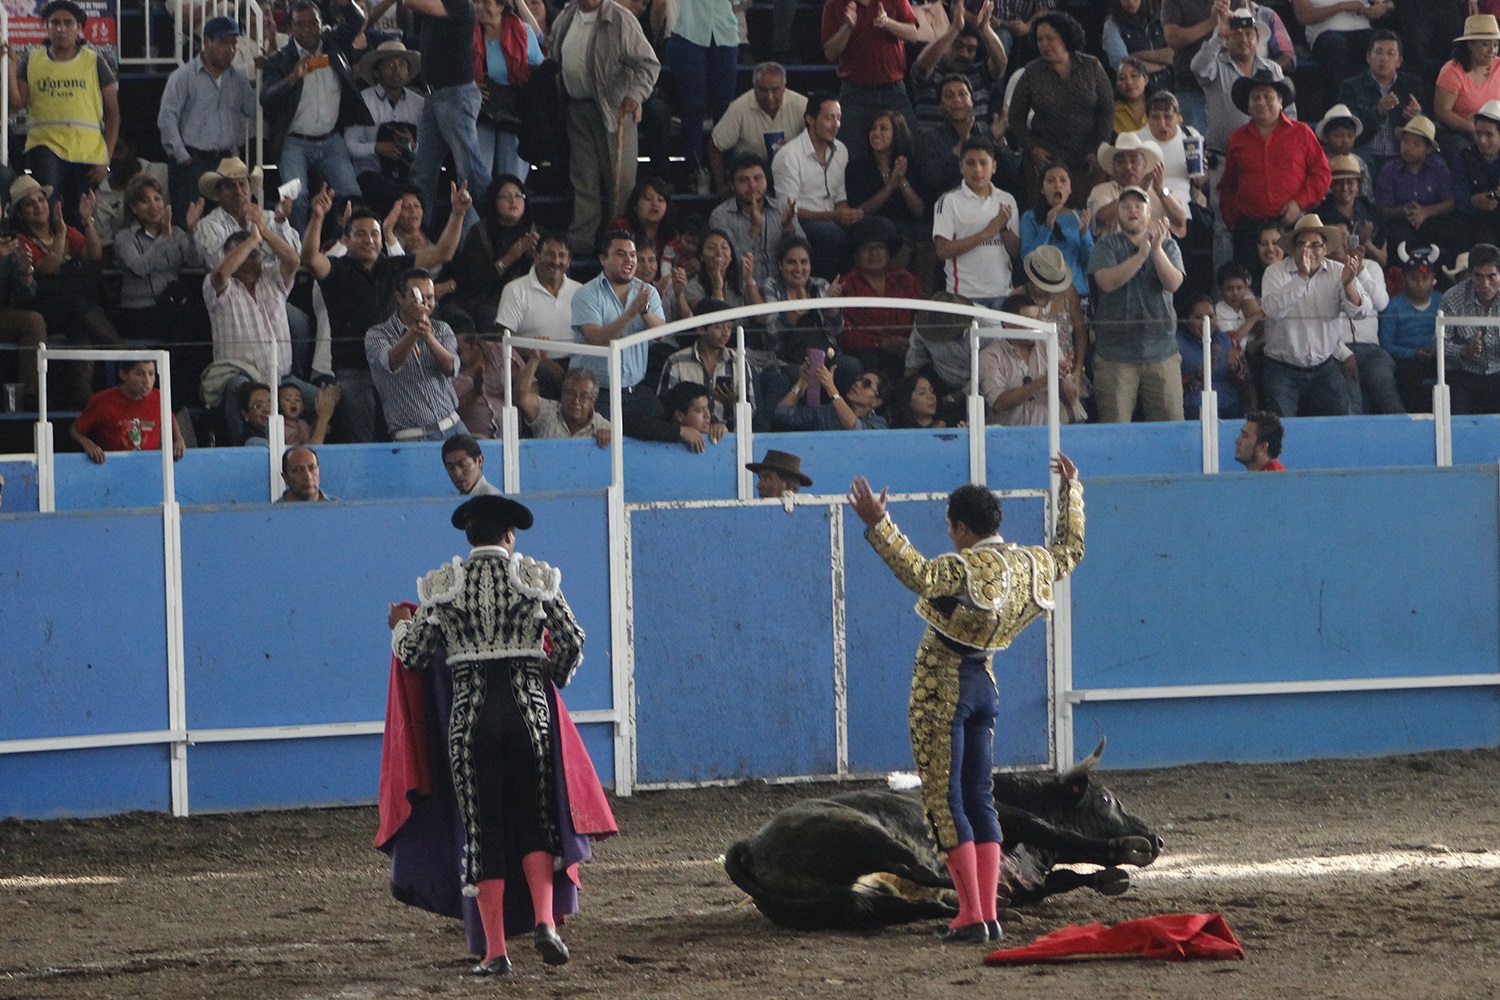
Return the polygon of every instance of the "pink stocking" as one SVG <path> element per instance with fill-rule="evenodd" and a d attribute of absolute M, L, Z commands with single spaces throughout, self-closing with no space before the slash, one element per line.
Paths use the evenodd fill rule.
<path fill-rule="evenodd" d="M 1000 843 L 989 842 L 975 844 L 975 852 L 979 908 L 986 923 L 998 920 L 998 910 L 997 897 L 1002 851 Z"/>
<path fill-rule="evenodd" d="M 553 909 L 553 888 L 554 866 L 553 856 L 543 851 L 527 853 L 522 860 L 522 866 L 531 894 L 536 924 L 555 925 Z"/>
<path fill-rule="evenodd" d="M 949 926 L 956 928 L 983 922 L 984 918 L 978 901 L 979 893 L 975 845 L 971 840 L 951 848 L 947 854 L 946 863 L 959 898 L 959 912 Z"/>
<path fill-rule="evenodd" d="M 486 879 L 477 883 L 477 904 L 480 912 L 486 943 L 486 953 L 483 959 L 487 962 L 507 954 L 503 909 L 504 879 Z"/>

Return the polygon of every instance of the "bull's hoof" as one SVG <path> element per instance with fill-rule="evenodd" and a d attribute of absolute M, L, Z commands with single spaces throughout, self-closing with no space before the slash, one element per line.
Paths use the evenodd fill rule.
<path fill-rule="evenodd" d="M 482 977 L 501 976 L 510 976 L 513 972 L 512 964 L 508 956 L 499 956 L 474 966 L 470 971 L 471 975 Z"/>
<path fill-rule="evenodd" d="M 981 921 L 957 927 L 946 927 L 935 932 L 935 937 L 940 941 L 946 943 L 986 943 L 989 939 L 989 933 L 985 922 Z"/>
<path fill-rule="evenodd" d="M 567 963 L 569 959 L 569 950 L 561 939 L 552 925 L 544 924 L 537 924 L 534 933 L 534 945 L 546 965 L 562 965 Z"/>
<path fill-rule="evenodd" d="M 1099 893 L 1108 896 L 1117 896 L 1127 891 L 1130 885 L 1130 875 L 1119 868 L 1106 868 L 1095 874 L 1092 886 Z"/>
<path fill-rule="evenodd" d="M 1137 836 L 1129 836 L 1111 841 L 1114 864 L 1127 864 L 1137 866 L 1147 866 L 1155 860 L 1157 853 L 1152 842 L 1148 838 Z"/>

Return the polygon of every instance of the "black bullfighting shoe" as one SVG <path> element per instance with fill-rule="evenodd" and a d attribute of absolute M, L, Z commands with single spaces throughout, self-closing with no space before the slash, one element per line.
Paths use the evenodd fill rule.
<path fill-rule="evenodd" d="M 989 941 L 993 943 L 997 943 L 1003 940 L 1004 934 L 1003 928 L 998 920 L 985 922 Z"/>
<path fill-rule="evenodd" d="M 937 939 L 945 943 L 985 943 L 990 939 L 985 922 L 980 921 L 958 927 L 945 927 L 934 933 Z"/>
<path fill-rule="evenodd" d="M 546 965 L 562 965 L 567 963 L 569 959 L 569 950 L 552 925 L 544 924 L 537 924 L 534 933 L 534 945 Z"/>
<path fill-rule="evenodd" d="M 479 963 L 470 970 L 471 975 L 483 977 L 492 976 L 508 976 L 512 974 L 512 964 L 508 956 L 501 956 Z"/>

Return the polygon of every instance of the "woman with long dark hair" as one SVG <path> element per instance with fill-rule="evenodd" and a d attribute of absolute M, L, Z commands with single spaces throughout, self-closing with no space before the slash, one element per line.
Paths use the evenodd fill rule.
<path fill-rule="evenodd" d="M 537 249 L 538 233 L 526 214 L 528 193 L 523 182 L 513 174 L 504 174 L 495 178 L 486 194 L 480 223 L 470 230 L 458 255 L 445 271 L 445 277 L 456 284 L 451 302 L 445 301 L 444 310 L 456 308 L 465 312 L 476 330 L 492 330 L 502 289 L 509 281 L 528 273 Z"/>
<path fill-rule="evenodd" d="M 610 228 L 624 229 L 636 234 L 638 242 L 649 241 L 656 246 L 660 263 L 667 266 L 675 256 L 677 248 L 676 241 L 679 233 L 678 210 L 673 202 L 674 190 L 670 183 L 658 176 L 646 175 L 639 178 L 626 203 L 624 213 L 612 222 Z"/>

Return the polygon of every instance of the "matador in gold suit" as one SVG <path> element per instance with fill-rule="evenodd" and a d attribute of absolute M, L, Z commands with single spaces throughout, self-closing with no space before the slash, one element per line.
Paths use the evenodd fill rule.
<path fill-rule="evenodd" d="M 863 478 L 854 480 L 849 500 L 867 526 L 866 538 L 903 584 L 920 596 L 915 610 L 929 625 L 916 654 L 909 706 L 909 730 L 916 767 L 921 778 L 924 809 L 939 849 L 944 850 L 960 901 L 960 914 L 939 937 L 952 941 L 998 940 L 997 899 L 1001 835 L 991 793 L 993 730 L 999 707 L 992 665 L 993 652 L 1006 648 L 1029 623 L 1052 610 L 1054 581 L 1072 571 L 1084 554 L 1083 487 L 1071 462 L 1061 454 L 1053 463 L 1062 480 L 1056 536 L 1051 545 L 1025 546 L 1007 542 L 998 533 L 1001 515 L 999 500 L 986 488 L 969 485 L 951 493 L 946 520 L 956 551 L 927 560 L 909 542 L 885 511 L 885 491 L 876 497 Z"/>

